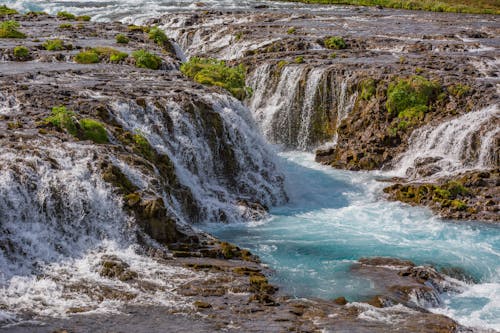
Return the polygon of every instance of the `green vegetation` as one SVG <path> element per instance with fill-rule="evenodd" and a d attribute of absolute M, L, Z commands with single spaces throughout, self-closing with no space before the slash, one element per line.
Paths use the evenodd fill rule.
<path fill-rule="evenodd" d="M 145 26 L 129 25 L 128 28 L 129 31 L 132 32 L 138 32 L 136 31 L 144 32 L 148 33 L 150 31 L 150 27 Z"/>
<path fill-rule="evenodd" d="M 21 25 L 17 22 L 12 20 L 8 21 L 5 21 L 0 23 L 0 38 L 26 38 L 25 34 L 17 30 L 20 26 Z"/>
<path fill-rule="evenodd" d="M 447 89 L 449 93 L 457 98 L 460 98 L 466 95 L 467 95 L 470 90 L 470 88 L 468 85 L 460 84 L 462 83 L 458 83 L 448 87 L 448 89 Z"/>
<path fill-rule="evenodd" d="M 302 56 L 298 56 L 294 59 L 294 63 L 299 64 L 305 63 L 304 62 L 304 57 Z"/>
<path fill-rule="evenodd" d="M 52 39 L 54 40 L 49 40 L 45 41 L 42 45 L 45 50 L 50 51 L 60 51 L 66 49 L 66 46 L 65 46 L 63 41 L 59 39 Z"/>
<path fill-rule="evenodd" d="M 76 16 L 75 15 L 65 11 L 61 11 L 57 13 L 57 17 L 64 20 L 75 20 L 76 18 Z"/>
<path fill-rule="evenodd" d="M 239 41 L 243 36 L 243 32 L 238 32 L 237 34 L 236 32 L 235 39 L 237 41 Z"/>
<path fill-rule="evenodd" d="M 9 15 L 13 15 L 18 14 L 18 11 L 15 10 L 10 8 L 5 5 L 1 5 L 0 8 L 0 17 Z"/>
<path fill-rule="evenodd" d="M 78 63 L 85 64 L 89 64 L 98 63 L 104 60 L 116 63 L 121 61 L 128 57 L 128 54 L 112 48 L 108 47 L 96 47 L 94 48 L 88 49 L 77 54 L 74 59 Z"/>
<path fill-rule="evenodd" d="M 74 59 L 77 63 L 84 64 L 88 64 L 99 63 L 100 61 L 99 55 L 93 50 L 87 50 L 81 52 L 76 55 L 75 55 Z"/>
<path fill-rule="evenodd" d="M 295 34 L 296 32 L 296 28 L 294 27 L 292 27 L 287 30 L 287 34 Z"/>
<path fill-rule="evenodd" d="M 375 95 L 376 91 L 376 81 L 370 78 L 368 78 L 363 80 L 360 83 L 360 98 L 364 100 L 368 100 L 372 98 L 371 97 Z"/>
<path fill-rule="evenodd" d="M 13 54 L 16 59 L 17 60 L 24 61 L 29 59 L 30 57 L 30 50 L 26 47 L 22 46 L 18 46 L 13 49 Z"/>
<path fill-rule="evenodd" d="M 129 42 L 129 38 L 123 34 L 117 34 L 115 38 L 117 43 L 122 44 L 128 44 Z"/>
<path fill-rule="evenodd" d="M 89 21 L 91 20 L 91 16 L 87 15 L 81 15 L 83 16 L 78 16 L 77 15 L 76 20 L 81 21 Z"/>
<path fill-rule="evenodd" d="M 55 127 L 60 130 L 68 133 L 82 140 L 90 140 L 99 144 L 108 142 L 107 134 L 103 124 L 96 120 L 87 118 L 78 121 L 74 112 L 67 110 L 67 107 L 62 106 L 52 108 L 51 116 L 44 119 L 43 123 Z"/>
<path fill-rule="evenodd" d="M 134 143 L 136 148 L 146 159 L 150 160 L 154 160 L 155 156 L 155 152 L 145 137 L 140 133 L 137 133 L 133 135 L 132 139 Z"/>
<path fill-rule="evenodd" d="M 278 69 L 280 69 L 280 70 L 288 64 L 288 61 L 284 60 L 280 60 L 277 65 Z"/>
<path fill-rule="evenodd" d="M 479 14 L 500 14 L 500 2 L 497 0 L 416 0 L 285 0 L 283 1 L 308 3 L 325 4 L 359 5 L 364 6 L 380 6 L 389 8 L 393 8 L 413 10 L 422 10 L 440 12 L 472 13 Z"/>
<path fill-rule="evenodd" d="M 63 29 L 72 29 L 73 27 L 74 26 L 70 23 L 64 23 L 58 26 L 60 27 L 58 28 Z"/>
<path fill-rule="evenodd" d="M 166 35 L 162 30 L 157 27 L 154 27 L 150 29 L 148 35 L 149 39 L 154 41 L 154 42 L 160 46 L 165 46 L 169 41 L 168 37 Z"/>
<path fill-rule="evenodd" d="M 331 59 L 336 59 L 337 58 L 337 54 L 334 52 L 335 53 L 331 53 L 329 57 Z"/>
<path fill-rule="evenodd" d="M 331 36 L 333 37 L 329 37 L 324 40 L 324 44 L 327 49 L 336 49 L 334 50 L 346 49 L 347 47 L 347 45 L 343 38 L 338 36 Z"/>
<path fill-rule="evenodd" d="M 251 93 L 250 88 L 245 85 L 245 69 L 243 65 L 233 67 L 227 66 L 225 62 L 214 59 L 192 57 L 189 61 L 183 64 L 180 69 L 187 76 L 199 83 L 208 85 L 221 87 L 227 90 L 235 97 L 239 99 L 243 99 Z"/>
<path fill-rule="evenodd" d="M 396 115 L 402 119 L 411 120 L 415 118 L 423 116 L 424 113 L 427 112 L 431 103 L 437 96 L 441 90 L 441 86 L 437 82 L 432 82 L 420 76 L 413 76 L 406 79 L 399 79 L 389 85 L 387 93 L 387 98 L 386 107 L 389 113 L 394 116 Z"/>
<path fill-rule="evenodd" d="M 143 50 L 139 50 L 134 52 L 133 51 L 132 55 L 136 62 L 136 67 L 141 68 L 146 68 L 150 69 L 157 70 L 161 67 L 162 59 L 158 56 L 148 52 L 149 51 Z"/>
<path fill-rule="evenodd" d="M 85 119 L 79 120 L 79 124 L 81 129 L 81 133 L 79 136 L 80 139 L 85 140 L 90 140 L 96 143 L 100 144 L 107 143 L 108 139 L 106 131 L 102 123 L 98 121 L 91 119 Z"/>

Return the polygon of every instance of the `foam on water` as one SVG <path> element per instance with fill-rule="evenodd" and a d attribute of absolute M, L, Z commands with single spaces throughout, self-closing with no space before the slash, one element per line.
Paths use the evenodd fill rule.
<path fill-rule="evenodd" d="M 500 329 L 498 301 L 500 282 L 500 227 L 478 223 L 443 222 L 432 215 L 428 210 L 385 201 L 381 197 L 381 190 L 387 183 L 377 182 L 372 173 L 357 173 L 335 170 L 315 163 L 312 155 L 303 153 L 283 153 L 290 204 L 272 209 L 269 219 L 249 225 L 208 226 L 208 230 L 220 237 L 253 250 L 277 272 L 273 280 L 287 292 L 300 296 L 311 296 L 329 298 L 344 296 L 351 300 L 359 300 L 377 294 L 370 281 L 350 273 L 350 266 L 362 257 L 385 256 L 411 260 L 418 264 L 429 264 L 439 268 L 460 268 L 473 278 L 478 284 L 463 284 L 464 293 L 444 295 L 445 307 L 431 310 L 444 313 L 464 324 L 487 328 Z"/>

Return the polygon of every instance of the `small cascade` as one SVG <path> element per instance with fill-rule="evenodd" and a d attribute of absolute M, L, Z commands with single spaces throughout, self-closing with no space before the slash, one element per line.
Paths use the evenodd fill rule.
<path fill-rule="evenodd" d="M 498 167 L 500 163 L 499 149 L 500 145 L 500 111 L 498 105 L 492 105 L 479 111 L 468 113 L 459 117 L 435 126 L 426 126 L 415 131 L 412 135 L 409 142 L 409 148 L 399 159 L 394 169 L 401 176 L 419 177 L 420 167 L 433 168 L 433 176 L 440 176 L 472 169 L 482 169 Z"/>
<path fill-rule="evenodd" d="M 350 88 L 354 81 L 352 76 L 337 72 L 326 67 L 314 67 L 298 65 L 286 65 L 281 70 L 270 64 L 266 63 L 257 67 L 247 81 L 252 88 L 254 92 L 248 104 L 265 135 L 271 142 L 288 147 L 305 151 L 334 140 L 336 127 L 349 113 L 352 109 L 357 96 L 357 92 L 351 93 Z"/>

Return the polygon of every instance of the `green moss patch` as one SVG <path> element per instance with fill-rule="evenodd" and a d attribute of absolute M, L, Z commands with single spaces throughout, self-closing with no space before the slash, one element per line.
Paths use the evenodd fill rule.
<path fill-rule="evenodd" d="M 74 58 L 75 62 L 82 64 L 91 64 L 98 63 L 100 62 L 100 58 L 98 54 L 93 50 L 88 50 L 78 53 Z"/>
<path fill-rule="evenodd" d="M 128 57 L 127 53 L 108 47 L 96 47 L 81 52 L 76 55 L 74 59 L 77 63 L 86 64 L 91 64 L 98 63 L 102 61 L 107 61 L 115 63 L 121 62 Z"/>
<path fill-rule="evenodd" d="M 245 80 L 246 72 L 243 65 L 232 67 L 228 66 L 225 62 L 215 59 L 193 57 L 181 66 L 182 73 L 199 83 L 211 86 L 218 86 L 223 88 L 230 92 L 234 96 L 239 99 L 243 99 L 251 93 L 250 88 L 246 86 Z"/>
<path fill-rule="evenodd" d="M 59 51 L 67 49 L 72 49 L 72 45 L 68 44 L 68 45 L 65 44 L 63 40 L 58 39 L 54 39 L 52 40 L 48 40 L 43 43 L 42 46 L 45 50 L 50 51 Z"/>
<path fill-rule="evenodd" d="M 364 100 L 368 100 L 375 95 L 376 91 L 376 84 L 375 80 L 369 78 L 361 81 L 359 86 L 360 94 L 360 98 Z"/>
<path fill-rule="evenodd" d="M 162 61 L 162 59 L 158 56 L 151 53 L 145 50 L 139 50 L 134 52 L 133 51 L 132 55 L 136 62 L 136 67 L 141 68 L 145 68 L 149 69 L 156 70 L 160 69 Z"/>
<path fill-rule="evenodd" d="M 64 20 L 75 20 L 76 18 L 76 16 L 75 15 L 65 11 L 61 11 L 57 13 L 57 17 Z"/>
<path fill-rule="evenodd" d="M 334 50 L 346 49 L 347 47 L 347 45 L 345 41 L 342 37 L 336 36 L 332 36 L 325 39 L 324 42 L 325 47 L 329 49 L 336 49 Z"/>
<path fill-rule="evenodd" d="M 169 41 L 168 37 L 166 35 L 161 29 L 157 27 L 152 27 L 149 31 L 148 35 L 149 39 L 153 41 L 160 46 L 165 46 Z"/>
<path fill-rule="evenodd" d="M 1 5 L 0 8 L 0 17 L 9 15 L 13 15 L 18 14 L 18 11 L 10 8 L 5 5 Z"/>
<path fill-rule="evenodd" d="M 81 132 L 79 138 L 83 140 L 90 140 L 96 143 L 100 144 L 107 143 L 108 139 L 106 131 L 103 124 L 96 120 L 87 118 L 79 121 Z"/>
<path fill-rule="evenodd" d="M 128 44 L 129 42 L 129 38 L 123 34 L 117 34 L 115 38 L 117 43 L 122 44 Z"/>
<path fill-rule="evenodd" d="M 26 47 L 22 46 L 18 46 L 13 49 L 13 54 L 15 59 L 21 61 L 25 61 L 30 59 L 31 55 L 30 50 Z"/>
<path fill-rule="evenodd" d="M 0 38 L 26 38 L 25 34 L 17 30 L 20 26 L 20 24 L 16 21 L 11 20 L 9 21 L 5 21 L 0 23 Z"/>

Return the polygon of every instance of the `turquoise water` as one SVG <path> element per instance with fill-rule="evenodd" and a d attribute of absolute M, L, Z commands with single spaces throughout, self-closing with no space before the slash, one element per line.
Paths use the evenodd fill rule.
<path fill-rule="evenodd" d="M 418 264 L 429 264 L 439 268 L 460 268 L 477 283 L 464 286 L 463 294 L 443 295 L 446 306 L 432 311 L 446 314 L 467 325 L 500 329 L 500 228 L 493 225 L 474 223 L 444 222 L 434 216 L 428 210 L 385 201 L 382 196 L 382 190 L 385 184 L 376 180 L 376 175 L 372 173 L 356 173 L 336 170 L 316 164 L 311 154 L 293 152 L 282 155 L 290 201 L 286 206 L 272 208 L 269 219 L 249 224 L 221 225 L 211 225 L 206 228 L 218 237 L 252 250 L 276 272 L 271 279 L 284 291 L 299 297 L 306 296 L 329 298 L 344 296 L 353 301 L 361 300 L 377 293 L 370 282 L 350 274 L 350 266 L 360 257 L 385 256 L 411 260 Z"/>

